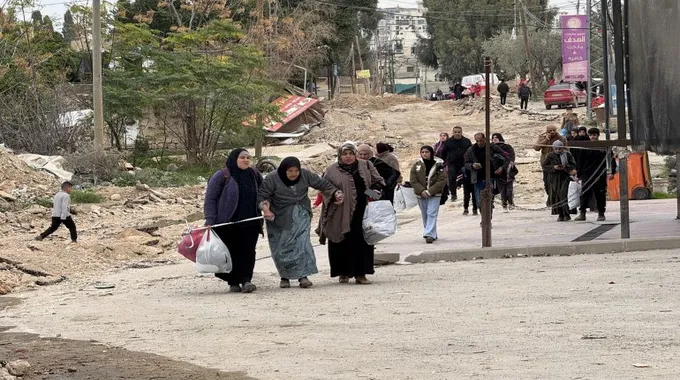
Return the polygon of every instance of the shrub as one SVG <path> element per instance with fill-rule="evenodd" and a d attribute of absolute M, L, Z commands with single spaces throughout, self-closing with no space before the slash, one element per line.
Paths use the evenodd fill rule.
<path fill-rule="evenodd" d="M 66 161 L 65 165 L 66 169 L 71 171 L 79 177 L 92 177 L 93 182 L 110 181 L 119 174 L 121 157 L 118 152 L 110 151 L 105 151 L 101 152 L 89 147 L 64 158 Z"/>
<path fill-rule="evenodd" d="M 95 192 L 87 190 L 74 190 L 71 194 L 71 199 L 73 203 L 87 204 L 96 203 L 101 203 L 103 199 L 101 195 Z"/>
<path fill-rule="evenodd" d="M 48 208 L 52 208 L 53 206 L 53 202 L 51 199 L 44 197 L 42 198 L 37 198 L 35 202 L 37 204 L 44 207 Z"/>

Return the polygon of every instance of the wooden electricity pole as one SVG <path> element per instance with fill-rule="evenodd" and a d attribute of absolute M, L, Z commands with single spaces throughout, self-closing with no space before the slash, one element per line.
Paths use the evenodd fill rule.
<path fill-rule="evenodd" d="M 263 125 L 264 123 L 262 114 L 258 114 L 256 117 L 256 127 L 258 131 L 255 140 L 255 156 L 259 162 L 262 158 L 263 142 L 263 138 L 261 134 L 263 133 Z M 255 25 L 259 28 L 262 22 L 263 18 L 264 0 L 257 0 L 256 13 L 256 17 L 257 17 Z M 258 42 L 258 46 L 262 45 L 262 37 L 260 29 L 256 34 Z"/>
<path fill-rule="evenodd" d="M 104 147 L 103 104 L 102 73 L 102 54 L 101 31 L 101 21 L 100 0 L 93 0 L 93 11 L 92 40 L 93 46 L 92 55 L 93 77 L 93 100 L 94 122 L 94 139 L 95 147 L 98 151 L 102 151 Z"/>
<path fill-rule="evenodd" d="M 529 73 L 532 83 L 534 83 L 533 66 L 532 64 L 531 53 L 528 36 L 528 31 L 526 23 L 526 18 L 525 11 L 526 9 L 523 3 L 520 1 L 521 7 L 519 11 L 520 16 L 520 20 L 523 34 L 524 44 L 527 60 L 529 67 Z"/>

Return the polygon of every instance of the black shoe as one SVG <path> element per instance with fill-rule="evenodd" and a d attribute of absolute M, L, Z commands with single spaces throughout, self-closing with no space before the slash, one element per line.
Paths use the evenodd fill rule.
<path fill-rule="evenodd" d="M 565 219 L 563 215 L 559 215 L 558 219 L 557 220 L 558 222 L 562 222 L 566 220 Z"/>
<path fill-rule="evenodd" d="M 467 216 L 468 214 L 469 216 L 469 212 L 466 208 L 463 213 L 463 215 Z"/>
<path fill-rule="evenodd" d="M 43 237 L 39 235 L 40 236 L 37 236 L 33 239 L 36 241 L 43 241 L 44 239 Z"/>
<path fill-rule="evenodd" d="M 599 214 L 597 220 L 598 221 L 605 221 L 606 219 L 605 215 L 603 214 Z"/>
<path fill-rule="evenodd" d="M 478 212 L 475 208 L 473 211 L 473 215 L 476 216 L 478 215 Z"/>
<path fill-rule="evenodd" d="M 243 283 L 241 288 L 243 293 L 251 293 L 255 291 L 257 289 L 255 285 L 250 282 L 246 282 L 244 283 Z"/>
<path fill-rule="evenodd" d="M 578 221 L 586 221 L 586 213 L 585 211 L 581 211 L 579 215 L 573 220 Z"/>
<path fill-rule="evenodd" d="M 428 236 L 428 237 L 425 238 L 427 244 L 432 244 L 434 242 L 434 238 Z"/>
<path fill-rule="evenodd" d="M 241 287 L 238 285 L 230 285 L 229 288 L 229 292 L 238 293 L 242 291 Z"/>

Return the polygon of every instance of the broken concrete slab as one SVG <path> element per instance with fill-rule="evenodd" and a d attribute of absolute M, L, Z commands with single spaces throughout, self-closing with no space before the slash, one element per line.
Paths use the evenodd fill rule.
<path fill-rule="evenodd" d="M 435 250 L 410 255 L 405 258 L 405 262 L 416 263 L 430 263 L 444 261 L 452 262 L 479 259 L 487 259 L 540 256 L 561 256 L 587 254 L 620 253 L 625 252 L 655 250 L 677 249 L 680 244 L 680 237 L 670 238 L 638 239 L 628 239 L 567 243 L 517 247 L 475 248 L 452 250 Z"/>
<path fill-rule="evenodd" d="M 400 254 L 398 253 L 375 253 L 374 258 L 374 265 L 387 265 L 394 264 L 400 260 Z"/>

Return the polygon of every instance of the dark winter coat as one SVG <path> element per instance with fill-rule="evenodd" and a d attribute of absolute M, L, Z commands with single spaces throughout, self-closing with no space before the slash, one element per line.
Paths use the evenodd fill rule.
<path fill-rule="evenodd" d="M 498 85 L 497 90 L 498 92 L 502 94 L 506 94 L 509 93 L 510 89 L 508 84 L 506 82 L 502 82 Z"/>
<path fill-rule="evenodd" d="M 471 140 L 465 137 L 460 138 L 462 139 L 457 140 L 452 137 L 447 140 L 444 144 L 441 155 L 446 165 L 450 167 L 462 167 L 465 162 L 465 155 L 468 150 L 472 145 Z"/>
<path fill-rule="evenodd" d="M 204 209 L 205 225 L 212 225 L 230 222 L 234 216 L 238 208 L 239 202 L 239 186 L 235 179 L 229 175 L 229 170 L 225 168 L 214 173 L 210 179 L 207 186 L 204 204 Z M 240 175 L 243 177 L 250 176 L 256 180 L 256 189 L 261 186 L 263 180 L 259 170 L 250 168 Z"/>
<path fill-rule="evenodd" d="M 561 207 L 568 211 L 567 201 L 569 184 L 571 180 L 569 172 L 576 168 L 576 163 L 572 154 L 567 151 L 568 163 L 564 169 L 560 170 L 555 169 L 555 166 L 562 164 L 560 157 L 557 153 L 551 152 L 542 163 L 544 171 L 548 172 L 549 184 L 549 203 L 556 209 Z"/>
<path fill-rule="evenodd" d="M 485 162 L 486 154 L 486 147 L 481 147 L 476 144 L 469 148 L 465 155 L 465 167 L 470 173 L 470 178 L 472 184 L 484 180 L 486 176 Z M 505 171 L 508 167 L 509 161 L 504 151 L 494 144 L 491 144 L 490 149 L 492 157 L 490 158 L 491 168 L 491 178 L 497 177 L 495 171 L 501 168 Z M 476 163 L 482 164 L 481 168 L 476 169 L 472 166 Z"/>

